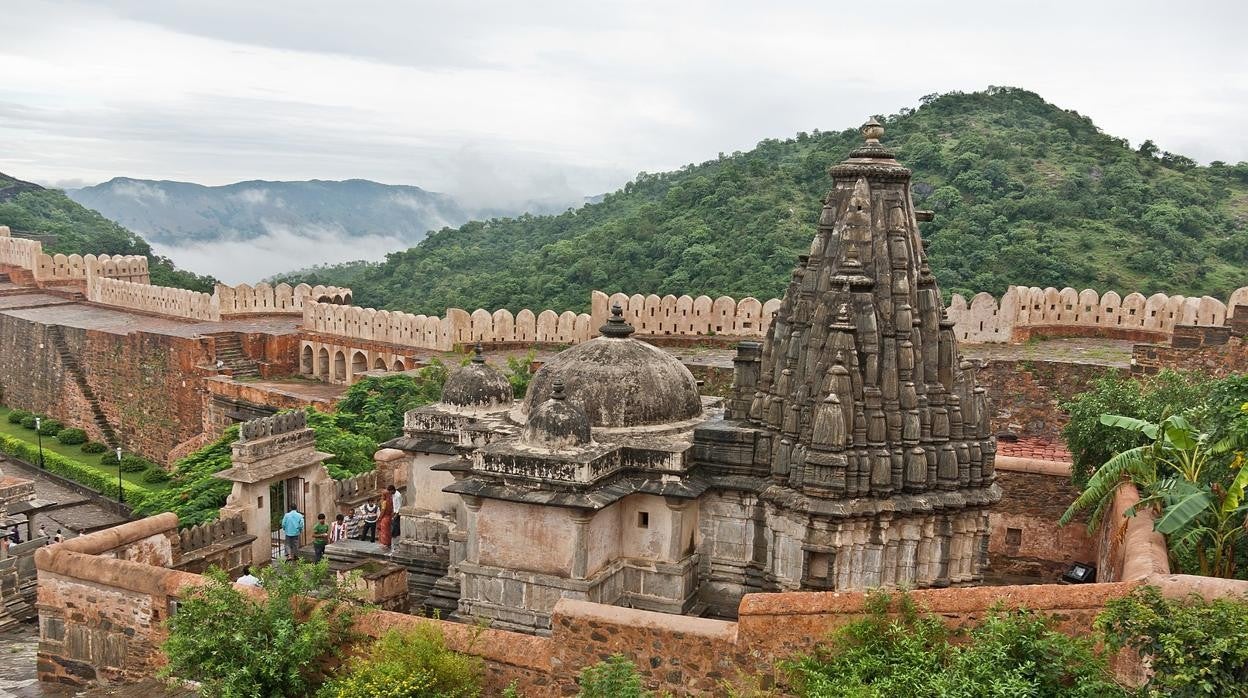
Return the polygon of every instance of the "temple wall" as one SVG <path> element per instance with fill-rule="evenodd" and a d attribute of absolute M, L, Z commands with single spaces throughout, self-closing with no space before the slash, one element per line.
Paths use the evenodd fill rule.
<path fill-rule="evenodd" d="M 481 509 L 476 515 L 479 540 L 479 561 L 483 565 L 565 576 L 570 575 L 575 554 L 576 527 L 567 509 L 528 505 L 498 500 L 484 500 Z M 526 545 L 517 545 L 515 541 L 528 541 Z"/>
<path fill-rule="evenodd" d="M 954 321 L 957 339 L 970 343 L 1003 343 L 1024 341 L 1035 336 L 1098 336 L 1141 341 L 1167 340 L 1177 325 L 1221 326 L 1233 315 L 1236 304 L 1248 304 L 1248 286 L 1234 291 L 1226 303 L 1209 296 L 1197 298 L 1157 293 L 1148 297 L 1136 292 L 1123 297 L 1112 291 L 1100 294 L 1090 289 L 1079 291 L 1069 287 L 1061 289 L 1011 286 L 999 300 L 987 293 L 978 293 L 969 300 L 958 294 L 953 295 L 947 308 L 949 318 Z"/>

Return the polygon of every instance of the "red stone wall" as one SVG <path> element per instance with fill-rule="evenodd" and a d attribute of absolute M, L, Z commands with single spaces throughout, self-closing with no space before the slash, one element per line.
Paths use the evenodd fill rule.
<path fill-rule="evenodd" d="M 990 510 L 989 519 L 990 533 L 989 542 L 990 578 L 1022 576 L 1056 583 L 1073 562 L 1095 564 L 1097 560 L 1096 543 L 1086 527 L 1087 519 L 1081 516 L 1065 527 L 1057 525 L 1058 519 L 1080 492 L 1070 481 L 1070 472 L 1067 464 L 998 456 L 996 468 L 997 481 L 1003 492 L 1003 499 Z"/>
<path fill-rule="evenodd" d="M 1092 381 L 1107 374 L 1121 374 L 1124 370 L 1097 364 L 1084 364 L 1068 362 L 1025 360 L 1004 360 L 992 359 L 977 374 L 978 383 L 988 391 L 992 427 L 995 433 L 1010 431 L 1020 435 L 1041 437 L 1056 441 L 1069 418 L 1059 407 L 1059 403 L 1087 389 Z"/>
<path fill-rule="evenodd" d="M 120 334 L 63 327 L 60 332 L 109 421 L 125 448 L 162 463 L 172 448 L 198 434 L 202 423 L 199 366 L 207 358 L 198 340 L 143 333 Z M 94 440 L 103 438 L 92 421 L 94 413 L 60 358 L 45 325 L 0 314 L 0 388 L 7 406 L 34 411 L 87 430 Z"/>
<path fill-rule="evenodd" d="M 1132 373 L 1136 375 L 1153 375 L 1164 369 L 1201 371 L 1213 377 L 1220 377 L 1248 371 L 1248 339 L 1230 336 L 1224 344 L 1203 344 L 1189 348 L 1154 344 L 1139 344 L 1134 347 Z"/>
<path fill-rule="evenodd" d="M 1032 326 L 1016 327 L 1012 330 L 1011 343 L 1022 343 L 1032 339 L 1084 337 L 1124 340 L 1139 342 L 1154 342 L 1165 341 L 1171 335 L 1167 332 L 1137 329 L 1083 325 L 1047 325 L 1043 326 Z"/>

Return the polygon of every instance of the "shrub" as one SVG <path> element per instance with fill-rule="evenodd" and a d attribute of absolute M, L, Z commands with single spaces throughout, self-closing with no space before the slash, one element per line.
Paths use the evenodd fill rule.
<path fill-rule="evenodd" d="M 615 654 L 602 661 L 581 670 L 578 679 L 580 690 L 577 695 L 581 698 L 645 698 L 651 694 L 644 690 L 642 680 L 633 662 L 621 654 Z"/>
<path fill-rule="evenodd" d="M 441 630 L 433 624 L 423 623 L 406 632 L 389 631 L 369 647 L 363 655 L 354 658 L 345 666 L 346 672 L 325 686 L 318 695 L 322 698 L 470 698 L 480 695 L 484 662 L 479 658 L 454 652 L 447 647 Z"/>
<path fill-rule="evenodd" d="M 84 444 L 87 440 L 87 436 L 84 430 L 76 428 L 63 428 L 56 434 L 56 438 L 61 444 L 68 445 L 73 445 Z"/>
<path fill-rule="evenodd" d="M 79 448 L 85 454 L 101 454 L 107 451 L 108 447 L 104 444 L 99 442 L 88 441 Z"/>
<path fill-rule="evenodd" d="M 38 433 L 43 436 L 54 436 L 60 432 L 64 427 L 64 425 L 58 421 L 51 419 L 43 419 L 38 428 Z"/>
<path fill-rule="evenodd" d="M 1110 601 L 1097 619 L 1096 627 L 1104 633 L 1108 645 L 1114 650 L 1129 647 L 1148 657 L 1152 674 L 1140 694 L 1151 698 L 1165 696 L 1244 696 L 1248 690 L 1248 601 L 1242 599 L 1219 599 L 1209 602 L 1194 594 L 1184 601 L 1165 599 L 1157 587 L 1147 586 L 1135 589 L 1130 596 Z"/>
<path fill-rule="evenodd" d="M 168 472 L 159 466 L 154 466 L 147 469 L 141 478 L 142 482 L 150 484 L 155 484 L 167 482 L 171 479 Z"/>
<path fill-rule="evenodd" d="M 70 479 L 105 495 L 111 497 L 116 496 L 117 484 L 115 476 L 50 451 L 45 450 L 43 454 L 45 468 L 50 472 Z M 39 454 L 37 446 L 24 440 L 0 434 L 0 451 L 33 464 L 38 464 Z M 123 488 L 125 502 L 133 507 L 142 507 L 149 494 L 149 490 L 125 481 Z"/>
<path fill-rule="evenodd" d="M 535 350 L 529 350 L 524 357 L 507 357 L 508 368 L 507 375 L 513 391 L 513 396 L 517 399 L 524 398 L 533 375 L 531 367 L 536 355 Z"/>
<path fill-rule="evenodd" d="M 1049 617 L 1026 610 L 992 609 L 978 626 L 954 634 L 936 616 L 920 612 L 909 595 L 902 595 L 895 609 L 889 594 L 877 592 L 868 597 L 866 617 L 835 630 L 828 645 L 819 647 L 811 654 L 783 663 L 782 668 L 791 679 L 799 695 L 823 698 L 845 697 L 942 696 L 1124 696 L 1128 694 L 1113 681 L 1104 655 L 1095 651 L 1092 638 L 1072 638 L 1052 629 Z"/>
<path fill-rule="evenodd" d="M 28 413 L 20 422 L 21 426 L 28 429 L 32 429 L 32 430 L 36 428 L 36 421 L 38 418 L 36 415 Z"/>
<path fill-rule="evenodd" d="M 8 414 L 7 419 L 8 422 L 14 424 L 22 424 L 27 417 L 33 417 L 32 413 L 24 410 L 13 410 Z"/>
<path fill-rule="evenodd" d="M 263 568 L 259 573 L 266 595 L 257 599 L 236 589 L 224 572 L 214 568 L 207 575 L 207 584 L 195 588 L 179 605 L 178 613 L 168 620 L 168 638 L 162 646 L 169 663 L 166 672 L 177 677 L 201 682 L 201 693 L 206 696 L 263 696 L 267 698 L 310 695 L 321 678 L 321 664 L 352 639 L 351 626 L 354 613 L 343 590 L 337 584 L 335 575 L 324 562 L 313 565 L 300 562 Z"/>
<path fill-rule="evenodd" d="M 1210 384 L 1202 375 L 1165 370 L 1154 376 L 1140 380 L 1109 375 L 1093 381 L 1090 388 L 1060 405 L 1070 416 L 1070 420 L 1061 432 L 1073 458 L 1072 476 L 1075 484 L 1082 488 L 1096 469 L 1118 453 L 1143 444 L 1145 440 L 1139 435 L 1102 424 L 1100 418 L 1102 414 L 1115 414 L 1159 423 L 1165 416 L 1186 413 L 1200 406 Z"/>

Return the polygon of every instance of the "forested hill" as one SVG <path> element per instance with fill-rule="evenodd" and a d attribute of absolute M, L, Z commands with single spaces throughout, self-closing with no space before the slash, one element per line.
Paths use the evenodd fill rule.
<path fill-rule="evenodd" d="M 1011 284 L 1226 296 L 1231 289 L 1248 283 L 1248 164 L 1198 166 L 1186 157 L 1160 152 L 1149 142 L 1133 150 L 1126 141 L 1101 133 L 1089 119 L 1049 104 L 1033 92 L 995 87 L 985 92 L 928 97 L 918 108 L 887 117 L 885 142 L 913 172 L 915 205 L 935 210 L 935 220 L 922 226 L 932 266 L 945 292 L 1000 294 Z M 376 265 L 317 269 L 283 278 L 325 283 L 345 281 L 354 288 L 357 304 L 429 313 L 447 308 L 585 308 L 590 290 L 769 297 L 780 295 L 798 254 L 807 249 L 830 178 L 825 172 L 861 140 L 855 124 L 845 131 L 801 133 L 788 140 L 765 140 L 754 149 L 662 174 L 644 174 L 600 202 L 558 215 L 497 219 L 444 230 Z"/>
<path fill-rule="evenodd" d="M 148 256 L 152 283 L 212 293 L 214 279 L 175 268 L 169 259 L 153 254 L 150 245 L 138 235 L 69 199 L 59 190 L 49 189 L 0 173 L 0 225 L 9 226 L 16 235 L 44 237 L 44 250 L 49 253 L 82 254 L 128 254 Z"/>

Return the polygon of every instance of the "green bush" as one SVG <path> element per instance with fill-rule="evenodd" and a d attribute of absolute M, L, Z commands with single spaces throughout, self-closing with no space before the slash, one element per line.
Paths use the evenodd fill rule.
<path fill-rule="evenodd" d="M 322 664 L 353 639 L 351 628 L 354 612 L 347 593 L 337 585 L 336 576 L 324 562 L 314 565 L 299 563 L 264 567 L 259 573 L 266 594 L 258 598 L 237 590 L 225 574 L 216 568 L 207 573 L 207 583 L 189 592 L 168 622 L 168 638 L 162 647 L 169 663 L 166 672 L 177 677 L 201 682 L 201 694 L 210 697 L 259 696 L 277 698 L 311 695 L 320 681 Z"/>
<path fill-rule="evenodd" d="M 147 460 L 132 454 L 123 454 L 120 463 L 122 472 L 131 473 L 135 473 L 142 472 L 153 467 L 159 467 Z M 109 452 L 102 455 L 100 461 L 103 466 L 117 467 L 118 461 L 115 452 Z"/>
<path fill-rule="evenodd" d="M 317 695 L 321 698 L 472 698 L 481 694 L 481 677 L 484 672 L 484 662 L 479 658 L 454 652 L 447 647 L 441 629 L 430 623 L 423 623 L 406 632 L 391 630 L 374 643 L 362 654 L 349 661 L 343 673 L 325 686 Z"/>
<path fill-rule="evenodd" d="M 87 440 L 87 436 L 84 430 L 76 428 L 65 428 L 56 433 L 56 438 L 61 444 L 68 445 L 75 445 L 84 444 Z"/>
<path fill-rule="evenodd" d="M 83 453 L 92 455 L 97 454 L 101 454 L 107 451 L 109 449 L 104 443 L 89 441 L 82 444 L 80 449 Z"/>
<path fill-rule="evenodd" d="M 170 481 L 170 474 L 165 470 L 158 466 L 154 466 L 147 469 L 142 477 L 142 482 L 150 484 L 156 484 Z"/>
<path fill-rule="evenodd" d="M 1072 476 L 1077 487 L 1084 487 L 1092 473 L 1116 454 L 1143 444 L 1144 440 L 1140 435 L 1102 424 L 1100 418 L 1102 414 L 1115 414 L 1157 423 L 1170 414 L 1183 414 L 1198 408 L 1209 388 L 1208 379 L 1198 374 L 1166 371 L 1141 380 L 1107 375 L 1093 381 L 1088 389 L 1060 405 L 1070 416 L 1070 420 L 1061 432 L 1073 458 Z"/>
<path fill-rule="evenodd" d="M 51 419 L 43 419 L 38 428 L 38 433 L 43 436 L 54 436 L 60 432 L 64 427 L 64 425 L 58 421 Z"/>
<path fill-rule="evenodd" d="M 1185 601 L 1166 599 L 1155 586 L 1136 588 L 1130 596 L 1111 601 L 1097 618 L 1096 627 L 1103 632 L 1110 649 L 1132 648 L 1148 658 L 1152 674 L 1140 694 L 1149 698 L 1197 696 L 1248 696 L 1248 599 L 1219 599 L 1209 602 L 1194 594 Z"/>
<path fill-rule="evenodd" d="M 1104 654 L 1096 652 L 1093 638 L 1073 638 L 1052 629 L 1049 617 L 1026 610 L 992 609 L 981 623 L 967 631 L 950 632 L 939 617 L 920 611 L 908 595 L 902 595 L 897 605 L 889 595 L 880 591 L 869 596 L 866 617 L 835 630 L 828 644 L 818 647 L 813 653 L 781 664 L 798 695 L 815 698 L 894 698 L 900 696 L 1083 696 L 1090 698 L 1127 695 L 1110 674 Z"/>
<path fill-rule="evenodd" d="M 53 452 L 45 450 L 43 454 L 45 468 L 50 472 L 65 477 L 110 497 L 116 496 L 117 482 L 115 477 L 82 463 L 77 462 Z M 37 464 L 39 459 L 39 451 L 36 445 L 20 439 L 0 434 L 0 451 L 32 464 Z M 141 507 L 150 495 L 149 490 L 125 481 L 123 488 L 125 502 L 132 507 Z"/>
<path fill-rule="evenodd" d="M 27 417 L 33 417 L 32 413 L 24 410 L 13 410 L 8 414 L 7 419 L 8 422 L 14 424 L 22 424 Z"/>
<path fill-rule="evenodd" d="M 578 677 L 579 691 L 578 698 L 645 698 L 653 694 L 644 690 L 642 680 L 633 662 L 623 655 L 615 654 L 602 661 L 582 669 Z"/>
<path fill-rule="evenodd" d="M 32 430 L 36 428 L 36 421 L 38 418 L 35 414 L 28 414 L 21 420 L 20 425 L 27 429 L 32 429 Z"/>

